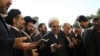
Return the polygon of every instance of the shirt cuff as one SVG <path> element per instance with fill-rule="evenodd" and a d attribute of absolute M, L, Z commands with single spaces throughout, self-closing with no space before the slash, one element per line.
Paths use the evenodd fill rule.
<path fill-rule="evenodd" d="M 51 44 L 50 48 L 51 46 L 51 52 L 55 52 L 57 50 L 52 47 L 56 44 Z"/>

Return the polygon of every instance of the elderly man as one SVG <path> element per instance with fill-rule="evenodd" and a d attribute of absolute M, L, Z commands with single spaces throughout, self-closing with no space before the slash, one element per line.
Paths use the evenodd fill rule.
<path fill-rule="evenodd" d="M 67 47 L 67 45 L 65 43 L 65 38 L 62 37 L 59 32 L 60 29 L 59 24 L 59 20 L 58 19 L 54 17 L 55 18 L 50 19 L 49 24 L 50 29 L 51 27 L 51 31 L 43 38 L 48 39 L 49 39 L 44 48 L 44 52 L 45 50 L 44 55 L 45 56 L 68 56 Z"/>

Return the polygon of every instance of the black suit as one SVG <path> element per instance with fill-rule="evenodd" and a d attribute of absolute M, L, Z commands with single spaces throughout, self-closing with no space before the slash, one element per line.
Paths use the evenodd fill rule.
<path fill-rule="evenodd" d="M 6 25 L 4 21 L 0 15 L 0 56 L 15 56 L 13 50 L 14 50 L 13 46 L 15 41 L 15 39 L 11 38 L 10 34 Z"/>
<path fill-rule="evenodd" d="M 24 36 L 21 32 L 14 29 L 15 28 L 10 28 L 10 32 L 13 37 L 14 38 L 23 37 Z M 17 49 L 14 50 L 14 51 L 16 55 L 17 56 L 24 56 L 23 50 Z"/>
<path fill-rule="evenodd" d="M 84 48 L 82 40 L 81 35 L 78 35 L 75 37 L 77 41 L 77 46 L 76 44 L 73 48 L 73 54 L 74 52 L 73 56 L 86 56 L 86 52 Z"/>
<path fill-rule="evenodd" d="M 100 25 L 96 25 L 93 29 L 88 29 L 90 30 L 85 31 L 83 37 L 87 37 L 86 38 L 83 42 L 86 50 L 87 56 L 100 56 Z"/>
<path fill-rule="evenodd" d="M 18 56 L 32 56 L 32 51 L 30 50 L 24 51 L 19 49 L 15 49 L 15 54 Z M 11 35 L 15 38 L 22 37 L 26 36 L 27 35 L 23 34 L 23 32 L 15 30 L 16 29 L 12 28 L 10 30 Z"/>
<path fill-rule="evenodd" d="M 99 56 L 100 56 L 100 24 L 98 25 L 99 24 L 95 25 L 94 32 L 95 36 L 96 40 L 95 38 L 96 44 L 96 48 L 97 46 L 96 51 L 97 52 L 96 55 Z"/>
<path fill-rule="evenodd" d="M 85 31 L 82 37 L 83 37 L 83 42 L 86 52 L 87 56 L 96 56 L 96 47 L 97 49 L 96 45 L 96 41 L 94 33 L 95 32 L 91 29 L 89 29 Z M 85 38 L 85 39 L 84 40 L 84 38 Z"/>
<path fill-rule="evenodd" d="M 43 56 L 69 56 L 68 53 L 68 42 L 66 42 L 66 38 L 65 40 L 63 33 L 62 35 L 61 31 L 58 35 L 57 40 L 56 38 L 52 32 L 49 33 L 43 38 L 48 39 L 50 40 L 47 42 L 45 48 L 44 46 L 45 54 L 44 52 L 45 55 Z M 51 48 L 50 45 L 54 43 L 57 43 L 62 45 L 62 47 L 54 52 L 51 52 Z"/>
<path fill-rule="evenodd" d="M 31 35 L 33 36 L 31 38 L 33 42 L 39 41 L 41 38 L 39 34 L 35 36 Z"/>

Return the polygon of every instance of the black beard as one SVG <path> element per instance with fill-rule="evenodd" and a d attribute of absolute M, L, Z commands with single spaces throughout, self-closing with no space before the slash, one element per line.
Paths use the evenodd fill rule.
<path fill-rule="evenodd" d="M 43 35 L 47 33 L 46 31 L 42 31 L 42 33 Z"/>
<path fill-rule="evenodd" d="M 32 30 L 27 31 L 29 30 L 25 30 L 25 32 L 29 35 L 33 34 L 32 33 Z"/>

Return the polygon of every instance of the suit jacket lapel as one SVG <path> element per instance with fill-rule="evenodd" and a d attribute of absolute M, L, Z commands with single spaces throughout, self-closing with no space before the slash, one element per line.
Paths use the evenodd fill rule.
<path fill-rule="evenodd" d="M 11 36 L 7 26 L 6 23 L 0 15 L 0 19 L 2 23 L 5 27 L 8 33 L 9 37 Z"/>

